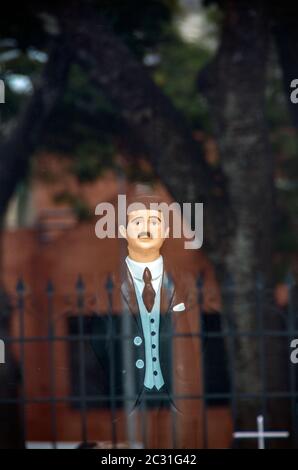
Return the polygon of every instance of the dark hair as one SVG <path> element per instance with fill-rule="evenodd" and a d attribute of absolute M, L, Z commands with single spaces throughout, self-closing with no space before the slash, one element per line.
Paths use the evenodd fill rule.
<path fill-rule="evenodd" d="M 145 195 L 133 196 L 127 198 L 127 209 L 128 209 L 131 204 L 139 203 L 144 205 L 146 209 L 151 209 L 150 204 L 160 204 L 165 201 L 163 201 L 158 197 L 154 195 L 150 196 L 151 195 L 143 194 Z M 131 211 L 127 210 L 127 215 Z"/>
<path fill-rule="evenodd" d="M 159 197 L 155 195 L 141 194 L 142 195 L 132 196 L 128 198 L 127 199 L 127 215 L 135 210 L 139 210 L 133 208 L 129 209 L 131 204 L 141 204 L 148 210 L 153 209 L 155 208 L 152 208 L 151 204 L 157 204 L 162 206 L 158 208 L 159 211 L 163 213 L 164 219 L 166 226 L 168 226 L 168 218 L 166 214 L 164 212 L 163 207 L 162 205 L 166 203 Z"/>

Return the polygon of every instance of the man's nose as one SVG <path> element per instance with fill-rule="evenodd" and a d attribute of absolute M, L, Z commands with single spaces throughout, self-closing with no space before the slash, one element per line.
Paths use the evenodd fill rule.
<path fill-rule="evenodd" d="M 149 226 L 149 220 L 145 219 L 144 219 L 143 223 L 143 227 L 142 231 L 147 232 L 148 232 L 150 227 Z"/>

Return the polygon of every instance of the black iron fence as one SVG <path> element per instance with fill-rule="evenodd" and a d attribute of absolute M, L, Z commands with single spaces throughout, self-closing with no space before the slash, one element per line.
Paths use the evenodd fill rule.
<path fill-rule="evenodd" d="M 147 416 L 155 407 L 155 402 L 160 404 L 160 395 L 154 392 L 141 408 L 141 434 L 136 438 L 129 429 L 120 430 L 116 418 L 118 411 L 126 412 L 126 402 L 133 399 L 133 384 L 130 390 L 120 386 L 125 352 L 122 341 L 131 337 L 122 320 L 122 313 L 114 309 L 113 284 L 111 279 L 107 280 L 105 287 L 108 300 L 106 310 L 99 312 L 96 305 L 96 295 L 89 292 L 80 276 L 75 286 L 75 293 L 68 296 L 57 293 L 53 284 L 49 282 L 44 293 L 36 300 L 23 281 L 18 281 L 12 302 L 10 334 L 2 338 L 5 349 L 10 351 L 17 364 L 20 374 L 13 391 L 9 385 L 0 397 L 0 408 L 15 405 L 20 411 L 20 424 L 24 442 L 43 440 L 49 442 L 54 449 L 60 441 L 75 441 L 82 446 L 91 446 L 90 441 L 104 441 L 105 445 L 116 446 L 125 440 L 127 446 L 137 445 L 144 447 L 149 446 Z M 199 420 L 201 439 L 197 446 L 208 448 L 210 437 L 208 410 L 212 409 L 215 417 L 216 410 L 225 408 L 231 416 L 233 431 L 250 431 L 258 415 L 263 415 L 265 428 L 276 426 L 290 434 L 283 442 L 284 447 L 298 447 L 298 386 L 297 373 L 298 367 L 295 363 L 295 340 L 298 336 L 298 313 L 297 288 L 291 275 L 286 278 L 287 303 L 282 308 L 274 300 L 274 290 L 266 288 L 258 277 L 250 304 L 252 309 L 247 330 L 239 330 L 239 316 L 242 312 L 237 295 L 237 288 L 229 278 L 222 287 L 223 308 L 221 312 L 204 312 L 204 281 L 200 278 L 197 282 L 197 301 L 200 330 L 187 335 L 200 338 L 200 355 L 192 360 L 201 362 L 201 390 L 198 394 L 177 398 L 199 400 L 202 404 L 202 413 Z M 108 358 L 103 356 L 103 361 L 108 361 L 108 379 L 102 372 L 104 365 L 94 352 L 94 344 L 108 345 Z M 177 431 L 174 419 L 167 431 L 172 447 L 179 445 L 176 436 Z M 172 338 L 185 335 L 172 329 L 166 333 Z M 76 433 L 64 421 L 76 419 Z M 169 386 L 167 391 L 170 399 L 176 399 L 174 387 Z M 275 447 L 281 442 L 271 438 L 265 445 Z M 234 440 L 231 433 L 230 446 L 237 447 L 242 441 Z M 129 427 L 127 418 L 121 426 Z M 90 432 L 90 415 L 94 415 Z M 257 441 L 252 439 L 252 446 L 257 447 Z M 172 413 L 169 401 L 165 406 Z M 97 439 L 96 421 L 100 430 Z M 137 380 L 133 371 L 131 381 Z M 7 362 L 2 367 L 10 367 Z"/>

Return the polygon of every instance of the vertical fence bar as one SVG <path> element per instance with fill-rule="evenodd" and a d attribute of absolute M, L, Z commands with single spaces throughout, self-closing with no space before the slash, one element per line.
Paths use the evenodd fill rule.
<path fill-rule="evenodd" d="M 135 414 L 130 415 L 131 403 L 133 403 L 131 398 L 134 394 L 136 387 L 133 363 L 134 365 L 133 357 L 133 353 L 128 343 L 133 340 L 131 317 L 128 307 L 127 307 L 122 300 L 122 307 L 121 330 L 124 336 L 121 347 L 121 351 L 123 359 L 123 368 L 126 372 L 128 380 L 123 379 L 123 393 L 124 397 L 123 410 L 125 411 L 126 431 L 127 438 L 130 448 L 136 441 L 136 418 Z"/>
<path fill-rule="evenodd" d="M 143 394 L 140 405 L 140 412 L 141 428 L 141 432 L 143 444 L 145 449 L 148 448 L 148 439 L 147 412 L 147 399 L 145 394 Z"/>
<path fill-rule="evenodd" d="M 170 389 L 169 391 L 171 400 L 173 400 L 173 395 L 176 395 L 174 379 L 175 351 L 175 340 L 176 334 L 175 323 L 173 320 L 173 316 L 171 316 L 170 327 L 170 346 L 171 350 L 170 351 L 171 365 L 170 370 L 171 376 Z M 177 422 L 176 413 L 174 410 L 172 405 L 170 405 L 171 421 L 171 427 L 172 441 L 173 449 L 177 449 Z M 166 288 L 167 294 L 167 298 L 170 298 L 170 293 L 173 287 L 173 281 L 170 275 L 168 273 L 167 278 Z M 178 401 L 178 409 L 179 407 L 179 399 Z M 188 339 L 191 341 L 191 338 Z"/>
<path fill-rule="evenodd" d="M 264 419 L 265 426 L 267 421 L 266 391 L 266 377 L 265 354 L 265 348 L 264 325 L 264 302 L 263 304 L 264 296 L 265 286 L 263 278 L 261 273 L 257 273 L 256 278 L 255 288 L 256 302 L 256 308 L 258 335 L 259 352 L 260 362 L 261 388 L 262 386 L 261 395 L 261 413 Z"/>
<path fill-rule="evenodd" d="M 25 311 L 25 302 L 24 298 L 25 292 L 25 285 L 21 277 L 17 283 L 16 287 L 17 297 L 17 306 L 19 317 L 19 339 L 18 341 L 20 345 L 20 369 L 22 381 L 21 388 L 21 397 L 23 401 L 21 408 L 22 434 L 23 436 L 23 441 L 26 446 L 27 429 L 26 414 L 26 382 L 25 359 L 25 317 L 24 319 Z"/>
<path fill-rule="evenodd" d="M 82 435 L 82 442 L 87 443 L 87 420 L 86 397 L 86 388 L 85 365 L 85 346 L 84 323 L 84 314 L 85 300 L 84 296 L 85 292 L 85 285 L 80 274 L 76 284 L 77 299 L 78 319 L 79 343 L 79 367 L 80 389 L 80 407 L 81 413 Z"/>
<path fill-rule="evenodd" d="M 289 359 L 289 371 L 290 391 L 291 409 L 292 431 L 292 442 L 294 443 L 294 447 L 298 445 L 298 420 L 297 411 L 298 413 L 296 390 L 296 369 L 297 365 L 293 364 Z M 288 273 L 286 278 L 286 282 L 288 289 L 288 309 L 287 313 L 288 319 L 288 340 L 290 345 L 293 338 L 294 332 L 296 328 L 295 321 L 295 314 L 293 300 L 293 288 L 295 284 L 295 281 L 292 273 Z"/>
<path fill-rule="evenodd" d="M 236 349 L 235 343 L 236 339 L 236 333 L 234 317 L 234 298 L 235 286 L 234 281 L 230 273 L 228 273 L 225 280 L 223 284 L 223 290 L 225 309 L 225 328 L 227 328 L 227 342 L 226 346 L 228 351 L 228 364 L 230 383 L 231 390 L 230 394 L 231 400 L 231 408 L 233 425 L 234 431 L 236 428 L 237 414 L 236 391 L 235 365 Z"/>
<path fill-rule="evenodd" d="M 200 316 L 201 338 L 201 367 L 202 385 L 203 417 L 203 448 L 206 449 L 208 448 L 208 430 L 207 411 L 206 388 L 205 380 L 206 376 L 205 371 L 205 338 L 207 337 L 205 334 L 203 315 L 203 300 L 204 302 L 203 293 L 203 280 L 200 275 L 197 280 L 198 300 L 199 312 Z"/>
<path fill-rule="evenodd" d="M 57 418 L 55 396 L 56 387 L 55 374 L 55 334 L 53 316 L 53 302 L 54 288 L 53 283 L 49 280 L 46 287 L 46 292 L 48 303 L 48 330 L 49 352 L 49 361 L 50 383 L 50 390 L 51 412 L 51 425 L 52 445 L 54 449 L 57 447 Z"/>
<path fill-rule="evenodd" d="M 108 329 L 109 349 L 111 368 L 109 378 L 110 376 L 110 390 L 111 398 L 110 396 L 111 412 L 111 423 L 112 441 L 112 445 L 115 449 L 117 442 L 116 415 L 115 387 L 115 343 L 114 345 L 115 338 L 115 334 L 113 326 L 113 293 L 114 285 L 111 276 L 108 276 L 106 284 L 106 289 L 108 297 Z"/>

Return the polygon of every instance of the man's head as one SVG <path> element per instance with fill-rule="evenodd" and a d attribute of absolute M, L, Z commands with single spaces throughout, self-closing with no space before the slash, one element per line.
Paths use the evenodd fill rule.
<path fill-rule="evenodd" d="M 152 261 L 160 255 L 160 250 L 166 237 L 168 237 L 169 230 L 162 209 L 157 206 L 162 202 L 155 197 L 141 196 L 129 201 L 127 212 L 127 227 L 120 226 L 119 230 L 122 236 L 127 239 L 129 255 L 132 259 L 142 262 Z"/>

